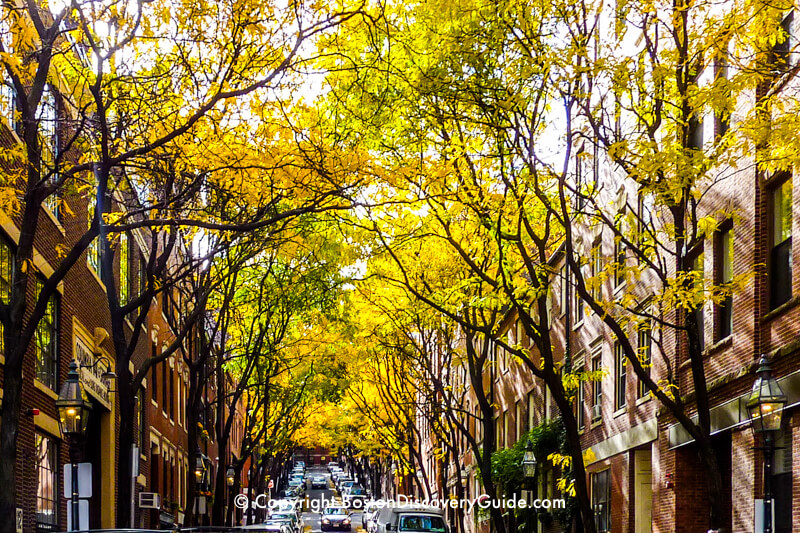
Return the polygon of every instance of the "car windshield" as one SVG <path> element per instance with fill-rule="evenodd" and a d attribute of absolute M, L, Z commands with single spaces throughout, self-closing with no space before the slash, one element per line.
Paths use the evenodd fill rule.
<path fill-rule="evenodd" d="M 324 514 L 327 515 L 345 515 L 347 511 L 343 508 L 339 507 L 333 507 L 331 508 L 327 508 L 324 510 Z"/>
<path fill-rule="evenodd" d="M 272 515 L 271 519 L 274 520 L 294 520 L 295 517 L 291 514 L 287 513 L 276 513 Z"/>
<path fill-rule="evenodd" d="M 402 515 L 400 519 L 399 531 L 418 532 L 445 532 L 446 530 L 444 522 L 442 518 L 437 516 L 415 515 Z"/>

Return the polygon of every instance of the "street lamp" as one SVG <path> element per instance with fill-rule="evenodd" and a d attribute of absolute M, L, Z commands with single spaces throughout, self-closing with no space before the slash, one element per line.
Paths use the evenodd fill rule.
<path fill-rule="evenodd" d="M 196 451 L 195 472 L 196 481 L 198 486 L 198 490 L 202 491 L 206 488 L 204 486 L 206 471 L 207 473 L 206 457 L 203 453 L 199 445 Z"/>
<path fill-rule="evenodd" d="M 751 393 L 746 404 L 753 431 L 756 437 L 760 434 L 764 441 L 763 451 L 765 456 L 764 467 L 764 497 L 763 501 L 764 523 L 764 533 L 772 533 L 772 501 L 771 478 L 775 436 L 781 427 L 783 408 L 789 400 L 772 374 L 767 358 L 762 355 L 756 372 L 757 376 Z"/>
<path fill-rule="evenodd" d="M 229 467 L 226 472 L 226 482 L 228 487 L 232 487 L 234 485 L 235 481 L 235 477 L 236 475 L 233 466 L 229 466 Z"/>
<path fill-rule="evenodd" d="M 532 493 L 535 489 L 535 479 L 537 463 L 535 455 L 532 441 L 528 439 L 523 456 L 522 463 L 523 474 L 527 491 L 527 497 L 526 499 L 530 504 L 533 497 Z"/>
<path fill-rule="evenodd" d="M 522 464 L 524 477 L 528 480 L 532 480 L 535 476 L 537 463 L 534 452 L 533 443 L 528 439 L 523 457 Z"/>
<path fill-rule="evenodd" d="M 70 443 L 71 478 L 72 494 L 71 498 L 72 520 L 72 530 L 80 530 L 79 509 L 79 493 L 77 472 L 80 450 L 79 442 L 85 436 L 91 406 L 79 379 L 77 363 L 73 360 L 70 364 L 67 378 L 62 387 L 58 398 L 55 403 L 59 414 L 59 425 L 63 436 L 69 439 Z"/>

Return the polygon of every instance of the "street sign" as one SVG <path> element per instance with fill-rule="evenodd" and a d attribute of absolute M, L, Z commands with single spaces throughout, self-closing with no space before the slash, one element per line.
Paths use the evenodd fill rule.
<path fill-rule="evenodd" d="M 273 480 L 270 480 L 268 484 L 268 488 L 271 489 L 274 487 L 274 483 Z"/>
<path fill-rule="evenodd" d="M 92 498 L 92 463 L 85 462 L 78 464 L 77 472 L 78 476 L 78 486 L 79 498 Z M 64 464 L 64 474 L 63 491 L 64 497 L 69 501 L 72 497 L 72 464 Z"/>
<path fill-rule="evenodd" d="M 85 499 L 81 499 L 78 503 L 79 507 L 78 511 L 79 523 L 76 528 L 72 526 L 72 504 L 67 504 L 67 531 L 85 530 L 89 530 L 89 501 Z"/>

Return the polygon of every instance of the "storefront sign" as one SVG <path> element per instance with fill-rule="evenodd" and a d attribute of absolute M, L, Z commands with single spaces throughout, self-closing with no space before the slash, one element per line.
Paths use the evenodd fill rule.
<path fill-rule="evenodd" d="M 109 389 L 108 383 L 104 382 L 101 376 L 109 370 L 107 362 L 96 355 L 87 344 L 76 334 L 75 339 L 74 356 L 80 366 L 80 379 L 86 391 L 108 409 L 111 408 Z"/>

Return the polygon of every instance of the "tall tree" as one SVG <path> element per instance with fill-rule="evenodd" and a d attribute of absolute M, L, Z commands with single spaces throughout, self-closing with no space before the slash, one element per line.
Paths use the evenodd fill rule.
<path fill-rule="evenodd" d="M 345 7 L 338 11 L 228 2 L 200 6 L 192 2 L 166 0 L 153 2 L 70 2 L 57 12 L 47 12 L 36 2 L 2 4 L 0 49 L 6 80 L 5 109 L 20 141 L 7 154 L 3 170 L 4 206 L 21 232 L 13 250 L 12 281 L 7 299 L 0 306 L 5 355 L 0 453 L 0 515 L 11 516 L 16 508 L 15 491 L 17 447 L 23 360 L 30 354 L 31 339 L 55 289 L 97 236 L 144 226 L 197 224 L 224 228 L 230 216 L 248 214 L 247 220 L 266 225 L 298 212 L 285 199 L 302 197 L 307 211 L 320 208 L 322 203 L 334 203 L 331 190 L 306 180 L 277 191 L 285 182 L 260 181 L 264 189 L 255 188 L 238 166 L 239 180 L 217 173 L 218 181 L 208 178 L 208 172 L 220 169 L 199 160 L 205 153 L 198 146 L 208 146 L 222 132 L 235 131 L 236 121 L 226 121 L 229 102 L 252 94 L 252 108 L 258 108 L 256 94 L 283 86 L 281 77 L 300 61 L 301 45 L 355 13 Z M 33 299 L 35 245 L 40 247 L 44 209 L 67 216 L 83 216 L 83 204 L 76 192 L 88 189 L 90 199 L 96 206 L 86 231 L 68 234 L 47 259 L 54 268 Z M 198 194 L 203 182 L 212 190 L 247 201 L 225 201 L 226 211 L 214 213 L 195 204 L 187 213 L 187 199 Z M 124 168 L 153 169 L 158 158 L 180 160 L 164 180 L 135 179 Z M 116 216 L 109 216 L 115 201 L 135 193 L 140 203 Z M 126 485 L 121 486 L 120 524 L 127 524 Z M 264 174 L 287 163 L 274 160 L 254 167 Z M 127 365 L 116 368 L 122 386 L 131 381 Z M 311 151 L 299 151 L 294 168 L 308 161 Z M 113 332 L 117 349 L 122 347 L 121 327 Z M 266 189 L 276 193 L 262 201 L 260 191 Z M 9 531 L 13 524 L 4 521 L 0 531 Z M 169 22 L 172 16 L 182 22 L 176 25 Z"/>

